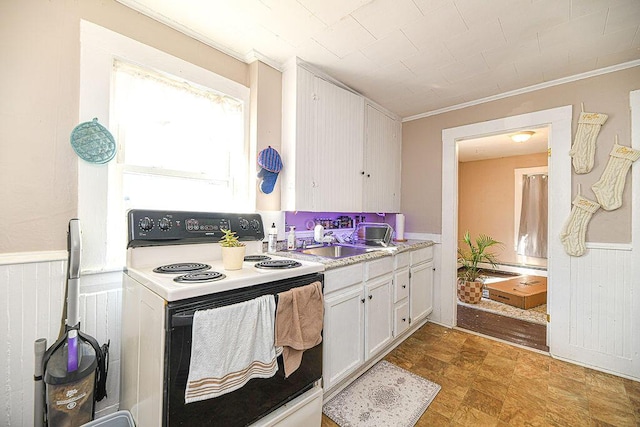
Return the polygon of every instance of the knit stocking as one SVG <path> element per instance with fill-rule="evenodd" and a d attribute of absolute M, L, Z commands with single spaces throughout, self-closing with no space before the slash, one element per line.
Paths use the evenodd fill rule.
<path fill-rule="evenodd" d="M 600 180 L 591 187 L 595 194 L 598 201 L 602 208 L 608 211 L 618 209 L 622 204 L 622 195 L 626 180 L 627 173 L 630 168 L 632 163 L 640 158 L 640 150 L 636 150 L 614 143 L 613 149 L 610 153 L 608 162 Z"/>
<path fill-rule="evenodd" d="M 608 116 L 601 113 L 589 113 L 581 112 L 573 145 L 569 153 L 573 158 L 573 166 L 577 174 L 584 174 L 590 172 L 594 165 L 595 147 L 597 137 L 601 127 L 606 121 Z"/>
<path fill-rule="evenodd" d="M 582 256 L 586 250 L 585 239 L 587 225 L 593 214 L 599 209 L 600 205 L 581 196 L 577 195 L 573 202 L 573 207 L 569 218 L 565 224 L 561 233 L 560 238 L 567 254 L 574 256 Z"/>

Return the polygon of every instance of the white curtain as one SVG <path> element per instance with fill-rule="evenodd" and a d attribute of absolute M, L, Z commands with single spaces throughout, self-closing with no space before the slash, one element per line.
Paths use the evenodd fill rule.
<path fill-rule="evenodd" d="M 538 174 L 534 175 L 524 175 L 523 181 L 522 204 L 518 237 L 517 255 L 542 258 L 547 258 L 547 235 L 548 213 L 548 176 L 545 174 Z"/>

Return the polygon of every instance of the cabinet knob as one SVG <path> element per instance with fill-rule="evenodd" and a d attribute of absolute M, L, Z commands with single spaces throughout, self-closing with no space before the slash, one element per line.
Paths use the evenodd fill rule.
<path fill-rule="evenodd" d="M 372 175 L 368 174 L 367 173 L 367 177 L 370 177 Z"/>
<path fill-rule="evenodd" d="M 402 285 L 403 290 L 405 287 L 406 289 L 406 285 Z"/>
<path fill-rule="evenodd" d="M 362 303 L 365 303 L 365 299 L 363 297 L 361 300 Z"/>
<path fill-rule="evenodd" d="M 361 175 L 364 175 L 366 173 L 363 171 L 361 171 Z"/>
<path fill-rule="evenodd" d="M 373 296 L 371 295 L 370 295 L 367 297 L 371 300 Z"/>
<path fill-rule="evenodd" d="M 402 321 L 405 322 L 406 322 L 407 319 L 406 318 L 402 318 Z"/>

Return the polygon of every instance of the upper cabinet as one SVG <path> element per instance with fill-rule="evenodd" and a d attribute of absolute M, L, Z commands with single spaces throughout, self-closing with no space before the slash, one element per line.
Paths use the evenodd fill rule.
<path fill-rule="evenodd" d="M 400 208 L 401 151 L 401 122 L 367 101 L 365 108 L 365 130 L 363 208 L 363 212 L 398 212 Z"/>
<path fill-rule="evenodd" d="M 284 167 L 281 173 L 282 209 L 290 211 L 361 212 L 395 212 L 399 210 L 400 160 L 400 122 L 390 117 L 361 96 L 300 65 L 298 60 L 292 60 L 286 66 L 283 75 L 283 129 L 282 154 Z"/>
<path fill-rule="evenodd" d="M 316 165 L 313 184 L 314 200 L 314 210 L 345 212 L 360 211 L 362 196 L 362 180 L 364 108 L 364 101 L 362 97 L 335 85 L 317 76 L 315 80 L 316 106 Z"/>

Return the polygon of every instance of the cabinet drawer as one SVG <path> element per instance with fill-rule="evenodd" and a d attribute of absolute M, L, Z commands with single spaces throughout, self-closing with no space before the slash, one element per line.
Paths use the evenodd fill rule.
<path fill-rule="evenodd" d="M 409 266 L 410 260 L 410 252 L 404 252 L 394 256 L 394 261 L 395 263 L 393 268 L 398 269 Z"/>
<path fill-rule="evenodd" d="M 411 256 L 411 265 L 413 265 L 433 259 L 433 246 L 428 247 L 417 250 L 410 252 Z"/>
<path fill-rule="evenodd" d="M 376 260 L 367 262 L 365 268 L 365 274 L 364 279 L 366 281 L 371 279 L 382 275 L 391 273 L 393 270 L 393 257 L 388 256 Z"/>
<path fill-rule="evenodd" d="M 409 296 L 409 283 L 410 277 L 408 267 L 400 270 L 396 270 L 394 273 L 394 298 L 393 302 L 396 303 Z"/>
<path fill-rule="evenodd" d="M 324 286 L 324 294 L 328 294 L 335 291 L 363 282 L 363 264 L 361 263 L 349 266 L 323 272 L 325 281 Z"/>
<path fill-rule="evenodd" d="M 398 336 L 402 333 L 409 328 L 410 323 L 409 316 L 409 302 L 404 303 L 394 307 L 394 325 L 393 329 L 394 333 L 394 337 Z"/>

